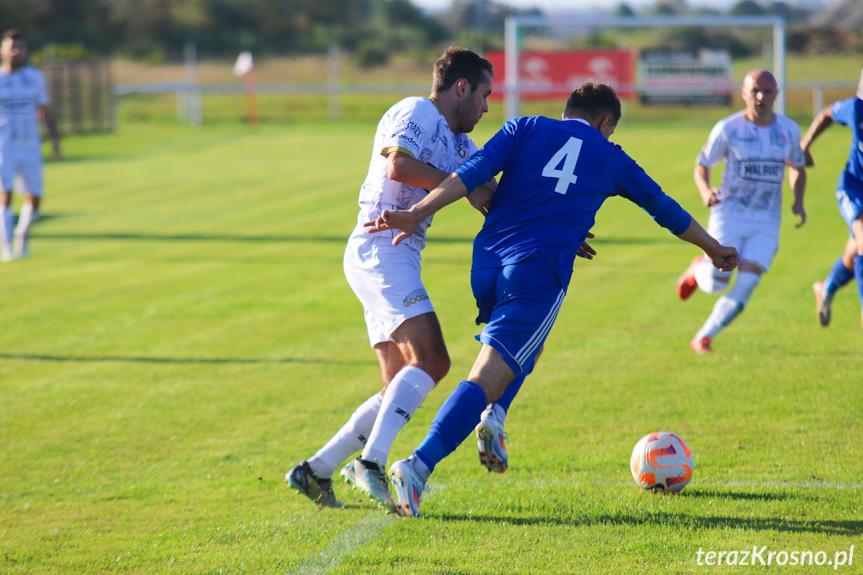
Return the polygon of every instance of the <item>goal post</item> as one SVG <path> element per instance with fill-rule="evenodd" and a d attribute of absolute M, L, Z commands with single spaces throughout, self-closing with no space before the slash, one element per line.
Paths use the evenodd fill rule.
<path fill-rule="evenodd" d="M 781 114 L 785 114 L 785 103 L 786 24 L 784 18 L 777 16 L 645 16 L 617 17 L 588 15 L 550 19 L 543 16 L 509 16 L 505 22 L 505 65 L 507 72 L 505 80 L 505 111 L 506 119 L 510 119 L 519 115 L 519 106 L 523 90 L 519 80 L 520 74 L 508 72 L 520 70 L 520 65 L 522 32 L 526 28 L 589 28 L 606 27 L 611 28 L 656 27 L 770 27 L 773 31 L 773 73 L 777 81 L 779 92 L 775 105 L 776 111 Z"/>

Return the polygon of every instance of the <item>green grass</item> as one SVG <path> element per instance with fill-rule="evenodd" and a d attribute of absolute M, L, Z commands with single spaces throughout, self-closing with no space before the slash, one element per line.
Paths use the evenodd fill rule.
<path fill-rule="evenodd" d="M 419 521 L 401 521 L 385 515 L 339 484 L 336 491 L 349 507 L 320 512 L 285 486 L 283 476 L 294 463 L 311 455 L 380 384 L 359 306 L 342 276 L 341 253 L 356 216 L 356 196 L 368 164 L 374 122 L 304 123 L 262 128 L 257 134 L 227 123 L 194 131 L 163 124 L 123 122 L 117 134 L 66 139 L 66 161 L 46 163 L 45 218 L 34 227 L 31 258 L 0 266 L 0 318 L 0 567 L 1 573 L 573 573 L 826 572 L 833 567 L 699 567 L 696 552 L 744 550 L 767 545 L 771 551 L 846 551 L 855 544 L 854 564 L 836 572 L 863 573 L 860 308 L 852 287 L 837 295 L 832 326 L 823 330 L 815 320 L 810 283 L 825 276 L 848 236 L 833 199 L 836 177 L 844 162 L 849 134 L 836 127 L 818 140 L 807 198 L 810 223 L 797 231 L 787 205 L 779 256 L 743 315 L 716 340 L 713 356 L 690 353 L 688 343 L 715 300 L 700 293 L 684 304 L 674 298 L 674 283 L 695 252 L 656 226 L 644 212 L 622 200 L 610 200 L 598 216 L 595 261 L 577 263 L 572 288 L 539 366 L 518 397 L 507 423 L 511 468 L 504 476 L 490 476 L 479 466 L 470 440 L 437 468 Z M 424 256 L 424 278 L 437 306 L 454 368 L 397 439 L 392 457 L 403 457 L 421 441 L 440 404 L 469 369 L 477 349 L 468 275 L 471 239 L 481 222 L 465 202 L 437 215 Z M 620 125 L 615 139 L 703 222 L 707 217 L 692 183 L 692 163 L 710 128 L 696 123 Z M 628 470 L 629 451 L 642 434 L 661 429 L 682 434 L 696 454 L 695 478 L 679 497 L 654 496 L 635 487 Z M 475 135 L 483 143 L 496 126 L 487 119 Z"/>

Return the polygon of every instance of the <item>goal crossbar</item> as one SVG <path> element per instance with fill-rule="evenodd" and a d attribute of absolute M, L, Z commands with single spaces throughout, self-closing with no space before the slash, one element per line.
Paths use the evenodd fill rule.
<path fill-rule="evenodd" d="M 786 26 L 785 19 L 779 16 L 667 16 L 621 17 L 587 15 L 551 19 L 541 16 L 509 16 L 505 22 L 505 65 L 507 70 L 516 71 L 520 69 L 520 30 L 526 27 L 575 27 L 580 28 L 605 27 L 617 28 L 636 27 L 773 27 L 773 73 L 777 81 L 779 92 L 775 105 L 776 111 L 781 114 L 785 114 L 785 96 Z M 505 118 L 510 119 L 518 115 L 521 88 L 518 73 L 507 73 L 505 84 Z"/>

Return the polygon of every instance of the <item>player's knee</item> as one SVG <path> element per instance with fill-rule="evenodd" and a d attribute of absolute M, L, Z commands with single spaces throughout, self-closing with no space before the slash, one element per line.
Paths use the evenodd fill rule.
<path fill-rule="evenodd" d="M 424 371 L 433 379 L 436 384 L 446 376 L 450 369 L 451 365 L 451 361 L 446 350 L 445 349 L 426 354 L 418 355 L 414 357 L 410 364 Z"/>
<path fill-rule="evenodd" d="M 759 285 L 762 275 L 748 271 L 739 271 L 737 279 L 734 287 L 728 295 L 728 298 L 740 304 L 742 310 L 748 303 L 754 290 Z"/>
<path fill-rule="evenodd" d="M 436 384 L 445 377 L 451 368 L 451 361 L 446 351 L 441 352 L 443 353 L 437 353 L 433 359 L 429 363 L 426 370 L 435 382 Z"/>

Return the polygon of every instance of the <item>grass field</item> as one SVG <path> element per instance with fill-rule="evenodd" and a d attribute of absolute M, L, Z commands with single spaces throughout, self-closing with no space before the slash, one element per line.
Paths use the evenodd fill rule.
<path fill-rule="evenodd" d="M 504 476 L 491 476 L 480 467 L 471 440 L 444 462 L 432 478 L 420 520 L 397 520 L 337 485 L 347 509 L 318 511 L 284 484 L 285 471 L 314 452 L 378 386 L 377 362 L 368 347 L 360 308 L 342 276 L 341 259 L 345 240 L 355 221 L 357 191 L 367 168 L 374 123 L 300 123 L 252 132 L 228 124 L 196 130 L 127 121 L 116 134 L 66 139 L 66 161 L 46 164 L 45 217 L 34 228 L 30 258 L 0 266 L 3 329 L 0 338 L 0 562 L 1 573 L 604 573 L 863 573 L 863 472 L 860 307 L 852 287 L 836 296 L 833 325 L 824 330 L 816 322 L 810 284 L 825 276 L 848 236 L 833 199 L 836 177 L 846 157 L 849 134 L 840 127 L 826 132 L 816 145 L 807 201 L 810 222 L 798 231 L 788 209 L 779 256 L 743 315 L 716 339 L 711 357 L 693 355 L 687 344 L 715 301 L 700 293 L 684 304 L 674 297 L 675 280 L 696 253 L 623 199 L 609 201 L 598 216 L 595 261 L 577 263 L 573 285 L 538 368 L 523 389 L 507 422 L 511 468 Z M 465 202 L 437 215 L 424 256 L 424 276 L 448 341 L 454 368 L 397 439 L 392 457 L 405 457 L 421 440 L 442 401 L 470 367 L 477 348 L 468 278 L 471 239 L 481 222 Z M 695 125 L 622 124 L 614 138 L 704 223 L 706 215 L 691 181 L 693 160 L 712 121 L 703 117 Z M 678 497 L 654 496 L 635 487 L 628 469 L 629 452 L 640 436 L 659 429 L 680 433 L 696 453 L 695 479 Z M 752 550 L 753 546 L 772 552 L 822 552 L 826 562 L 856 547 L 851 566 L 700 566 L 698 553 Z M 482 123 L 476 139 L 482 144 L 496 126 Z"/>

